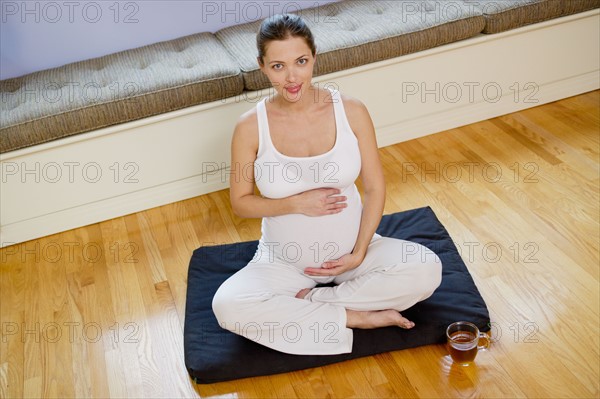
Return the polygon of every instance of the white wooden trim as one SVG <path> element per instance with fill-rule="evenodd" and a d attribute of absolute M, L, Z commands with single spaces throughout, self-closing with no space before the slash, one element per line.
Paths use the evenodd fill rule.
<path fill-rule="evenodd" d="M 221 168 L 228 166 L 231 134 L 237 117 L 271 91 L 263 90 L 191 107 L 50 142 L 0 155 L 0 246 L 6 246 L 197 196 L 228 187 L 227 172 Z M 366 104 L 374 122 L 380 147 L 442 131 L 554 101 L 600 88 L 600 11 L 597 9 L 493 35 L 483 35 L 420 52 L 314 78 L 315 85 L 335 85 L 345 94 L 358 98 Z M 424 88 L 431 92 L 423 98 Z M 530 103 L 523 99 L 530 94 Z M 498 87 L 503 95 L 496 96 Z"/>

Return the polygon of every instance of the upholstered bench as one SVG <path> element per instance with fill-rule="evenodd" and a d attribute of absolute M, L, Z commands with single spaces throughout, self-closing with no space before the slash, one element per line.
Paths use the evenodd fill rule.
<path fill-rule="evenodd" d="M 231 136 L 236 118 L 269 93 L 269 84 L 256 63 L 255 37 L 260 20 L 222 29 L 214 33 L 200 33 L 0 81 L 0 169 L 2 176 L 0 191 L 0 227 L 4 246 L 226 188 Z M 599 11 L 581 13 L 600 6 L 600 0 L 415 0 L 395 1 L 345 0 L 299 11 L 315 34 L 318 56 L 314 76 L 315 85 L 335 84 L 346 93 L 358 97 L 370 108 L 380 147 L 552 101 L 598 88 Z M 101 171 L 103 180 L 91 183 L 87 175 L 69 182 L 70 165 L 88 166 Z M 499 96 L 491 98 L 480 87 L 497 89 Z M 57 172 L 64 179 L 43 178 L 46 171 Z M 468 93 L 475 83 L 480 85 L 478 93 Z"/>
<path fill-rule="evenodd" d="M 235 95 L 243 92 L 243 83 L 236 62 L 211 33 L 201 33 L 75 63 L 0 82 L 2 98 L 2 118 L 0 134 L 0 153 L 6 152 L 89 131 Z"/>
<path fill-rule="evenodd" d="M 202 33 L 108 55 L 0 82 L 3 99 L 3 119 L 0 131 L 0 153 L 6 152 L 81 133 L 178 109 L 238 95 L 244 90 L 258 90 L 269 86 L 269 82 L 260 71 L 256 62 L 256 36 L 261 20 L 220 30 L 216 34 Z M 436 5 L 429 1 L 362 1 L 350 0 L 299 11 L 315 34 L 319 57 L 314 76 L 338 71 L 431 48 L 477 35 L 485 27 L 485 20 L 478 9 L 456 2 L 458 18 L 451 20 L 454 14 L 442 13 L 434 18 L 422 18 L 424 12 L 435 12 Z"/>
<path fill-rule="evenodd" d="M 255 39 L 260 20 L 223 29 L 213 34 L 201 33 L 67 65 L 0 82 L 3 115 L 0 127 L 0 153 L 6 152 L 97 129 L 191 106 L 239 95 L 245 90 L 258 90 L 269 86 L 269 82 L 260 71 L 256 62 Z M 472 37 L 480 33 L 496 33 L 530 24 L 599 7 L 600 0 L 494 0 L 451 2 L 445 4 L 439 1 L 351 1 L 338 2 L 299 11 L 315 34 L 319 57 L 314 76 L 322 75 L 416 52 Z"/>
<path fill-rule="evenodd" d="M 270 86 L 256 64 L 255 39 L 260 20 L 223 29 L 213 34 L 201 33 L 67 65 L 0 82 L 3 115 L 0 127 L 0 153 L 6 152 L 73 135 L 194 105 L 234 96 L 245 90 L 258 90 Z M 354 0 L 333 3 L 299 11 L 315 34 L 319 57 L 314 76 L 326 74 L 415 52 L 457 41 L 482 33 L 495 33 L 600 6 L 600 0 L 495 0 L 450 2 L 451 7 L 438 1 L 361 1 Z"/>

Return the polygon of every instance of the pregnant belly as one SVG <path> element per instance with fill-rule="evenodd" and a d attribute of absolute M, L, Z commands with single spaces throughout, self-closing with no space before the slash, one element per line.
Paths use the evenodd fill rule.
<path fill-rule="evenodd" d="M 347 207 L 337 214 L 314 217 L 298 214 L 292 214 L 263 218 L 261 243 L 270 255 L 270 259 L 281 261 L 295 266 L 301 269 L 308 267 L 320 267 L 324 261 L 338 258 L 352 251 L 358 236 L 362 212 L 362 205 L 359 192 L 354 185 L 340 193 L 347 196 Z"/>

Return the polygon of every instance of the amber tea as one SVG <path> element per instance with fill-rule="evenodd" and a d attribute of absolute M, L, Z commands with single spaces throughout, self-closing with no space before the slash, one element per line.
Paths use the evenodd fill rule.
<path fill-rule="evenodd" d="M 485 349 L 489 347 L 489 339 L 486 334 L 479 332 L 479 329 L 474 324 L 467 322 L 456 322 L 448 326 L 446 333 L 448 350 L 453 361 L 458 364 L 467 365 L 473 362 L 479 349 Z M 479 345 L 480 340 L 485 341 L 485 344 Z"/>

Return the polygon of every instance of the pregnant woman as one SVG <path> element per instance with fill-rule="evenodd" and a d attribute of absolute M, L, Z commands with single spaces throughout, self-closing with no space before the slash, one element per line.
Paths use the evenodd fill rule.
<path fill-rule="evenodd" d="M 373 125 L 367 108 L 358 100 L 330 88 L 319 88 L 311 83 L 316 57 L 313 35 L 301 17 L 291 14 L 278 14 L 264 20 L 257 35 L 258 61 L 261 70 L 269 79 L 275 92 L 239 118 L 232 138 L 232 172 L 230 178 L 230 197 L 233 211 L 240 217 L 262 218 L 262 233 L 255 256 L 246 266 L 223 283 L 213 298 L 213 310 L 222 327 L 275 350 L 292 354 L 336 354 L 352 352 L 353 328 L 376 328 L 386 326 L 412 328 L 415 324 L 403 317 L 400 312 L 429 297 L 441 283 L 441 261 L 432 251 L 417 243 L 381 236 L 376 231 L 382 216 L 385 198 L 385 186 Z M 359 175 L 364 188 L 364 205 L 355 183 Z M 316 286 L 323 283 L 334 283 L 329 286 Z M 255 195 L 255 185 L 261 194 Z"/>

